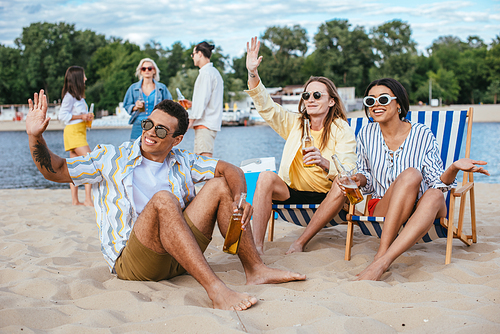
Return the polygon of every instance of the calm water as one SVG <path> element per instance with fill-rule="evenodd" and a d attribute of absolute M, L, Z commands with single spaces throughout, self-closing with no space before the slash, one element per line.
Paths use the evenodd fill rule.
<path fill-rule="evenodd" d="M 214 156 L 239 166 L 242 160 L 261 157 L 275 157 L 277 166 L 279 166 L 281 155 L 285 141 L 280 137 L 268 126 L 252 126 L 248 127 L 223 127 L 216 138 Z M 67 188 L 67 184 L 57 184 L 44 179 L 32 161 L 28 145 L 28 140 L 26 132 L 0 132 L 0 188 Z M 473 127 L 472 146 L 471 152 L 472 158 L 487 161 L 491 176 L 475 175 L 475 182 L 500 183 L 500 153 L 498 149 L 500 145 L 500 123 L 475 123 Z M 92 150 L 98 143 L 118 145 L 129 139 L 130 129 L 91 129 L 88 134 L 88 141 Z M 70 157 L 64 150 L 62 131 L 48 131 L 43 135 L 50 149 L 55 153 L 63 157 Z M 194 136 L 194 131 L 189 129 L 179 147 L 189 150 L 193 150 Z"/>

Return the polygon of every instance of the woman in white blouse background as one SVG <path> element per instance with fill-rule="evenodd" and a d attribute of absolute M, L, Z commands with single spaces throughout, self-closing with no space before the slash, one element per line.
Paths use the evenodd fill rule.
<path fill-rule="evenodd" d="M 79 66 L 71 66 L 66 71 L 62 93 L 62 102 L 58 116 L 59 120 L 65 123 L 64 134 L 64 142 L 65 150 L 69 152 L 71 158 L 84 155 L 91 152 L 86 137 L 87 122 L 92 122 L 94 117 L 93 113 L 89 113 L 88 106 L 85 100 L 85 81 L 87 80 L 83 68 Z M 78 205 L 93 206 L 91 194 L 91 184 L 85 185 L 85 200 L 82 204 L 78 198 L 78 188 L 70 183 L 71 192 L 73 205 Z"/>
<path fill-rule="evenodd" d="M 385 217 L 379 248 L 372 263 L 357 276 L 358 280 L 378 280 L 396 258 L 412 246 L 429 231 L 435 219 L 446 216 L 446 206 L 443 192 L 447 191 L 455 181 L 455 177 L 460 170 L 478 172 L 489 175 L 488 171 L 477 165 L 486 165 L 486 162 L 463 159 L 454 162 L 448 169 L 444 170 L 435 138 L 429 128 L 424 125 L 407 121 L 405 117 L 409 109 L 409 100 L 406 90 L 398 81 L 391 78 L 374 80 L 365 90 L 364 104 L 367 117 L 373 118 L 373 122 L 362 129 L 357 137 L 358 173 L 354 178 L 365 194 L 373 194 L 372 200 L 368 203 L 370 215 Z M 408 222 L 399 235 L 398 231 L 404 222 Z"/>

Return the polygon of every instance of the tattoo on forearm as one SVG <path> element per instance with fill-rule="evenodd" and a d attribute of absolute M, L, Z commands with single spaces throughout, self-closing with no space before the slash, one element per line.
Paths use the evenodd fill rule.
<path fill-rule="evenodd" d="M 35 161 L 39 163 L 41 167 L 45 168 L 48 172 L 56 173 L 52 167 L 50 153 L 47 147 L 39 141 L 38 141 L 33 152 L 33 157 Z"/>
<path fill-rule="evenodd" d="M 248 72 L 249 76 L 249 77 L 254 78 L 256 77 L 255 74 L 254 74 L 250 72 Z"/>

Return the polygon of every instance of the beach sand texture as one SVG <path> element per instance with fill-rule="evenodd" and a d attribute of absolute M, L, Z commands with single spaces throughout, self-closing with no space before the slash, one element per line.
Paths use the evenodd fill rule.
<path fill-rule="evenodd" d="M 326 229 L 311 241 L 306 252 L 284 256 L 291 242 L 301 234 L 303 229 L 281 221 L 277 222 L 275 241 L 266 244 L 266 254 L 262 259 L 271 267 L 298 271 L 307 275 L 307 281 L 275 285 L 246 286 L 244 273 L 238 258 L 221 252 L 223 239 L 217 231 L 205 254 L 217 275 L 233 289 L 255 295 L 260 301 L 249 310 L 241 312 L 214 310 L 203 288 L 188 274 L 163 282 L 133 282 L 120 280 L 110 273 L 101 253 L 94 211 L 90 208 L 71 206 L 70 190 L 0 190 L 0 326 L 0 333 L 236 333 L 388 333 L 401 331 L 411 333 L 500 333 L 500 222 L 497 214 L 500 201 L 497 184 L 476 184 L 478 236 L 478 243 L 468 248 L 458 240 L 454 240 L 452 264 L 444 265 L 445 239 L 415 246 L 396 260 L 380 282 L 354 281 L 355 276 L 372 260 L 379 243 L 379 239 L 362 235 L 355 227 L 352 261 L 344 261 L 345 226 Z"/>

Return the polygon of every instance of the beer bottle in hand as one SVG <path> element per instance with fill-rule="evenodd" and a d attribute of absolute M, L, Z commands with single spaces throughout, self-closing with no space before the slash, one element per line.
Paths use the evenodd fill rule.
<path fill-rule="evenodd" d="M 241 193 L 238 206 L 238 212 L 232 214 L 230 221 L 227 231 L 223 247 L 223 251 L 230 254 L 237 254 L 238 252 L 242 230 L 242 217 L 244 206 L 243 208 L 246 197 L 246 193 Z"/>
<path fill-rule="evenodd" d="M 304 134 L 302 140 L 302 154 L 304 157 L 306 153 L 305 148 L 312 147 L 314 147 L 314 140 L 311 134 L 310 129 L 310 123 L 309 119 L 304 119 Z M 311 167 L 316 166 L 313 164 L 308 164 L 304 163 L 304 167 Z"/>

